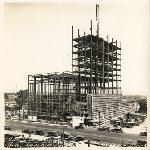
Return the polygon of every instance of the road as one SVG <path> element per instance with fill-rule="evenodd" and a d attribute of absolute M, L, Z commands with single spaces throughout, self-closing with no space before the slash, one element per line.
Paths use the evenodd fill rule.
<path fill-rule="evenodd" d="M 122 140 L 123 140 L 123 144 L 128 144 L 129 142 L 129 140 L 131 140 L 131 144 L 136 144 L 137 139 L 145 139 L 145 137 L 143 136 L 138 136 L 137 134 L 119 133 L 110 132 L 102 131 L 92 131 L 85 129 L 77 129 L 69 128 L 65 127 L 65 131 L 68 132 L 73 136 L 79 135 L 83 135 L 85 138 L 90 139 L 99 139 L 105 142 L 120 145 L 122 144 Z M 63 126 L 61 125 L 54 125 L 39 123 L 26 122 L 18 121 L 6 120 L 6 123 L 12 130 L 16 130 L 21 131 L 23 126 L 23 129 L 29 129 L 34 131 L 37 130 L 41 130 L 45 133 L 47 133 L 49 131 L 56 131 L 57 133 L 61 133 L 63 130 Z"/>

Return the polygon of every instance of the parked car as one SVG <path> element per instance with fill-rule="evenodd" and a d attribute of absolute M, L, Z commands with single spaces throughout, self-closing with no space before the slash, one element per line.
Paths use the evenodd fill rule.
<path fill-rule="evenodd" d="M 147 136 L 147 132 L 140 132 L 139 136 Z"/>
<path fill-rule="evenodd" d="M 34 134 L 39 135 L 45 135 L 43 131 L 42 130 L 38 130 L 34 132 L 36 133 Z"/>
<path fill-rule="evenodd" d="M 82 141 L 86 144 L 88 144 L 89 139 L 88 141 L 88 139 L 84 139 L 84 141 Z"/>
<path fill-rule="evenodd" d="M 114 127 L 112 128 L 111 128 L 108 130 L 112 132 L 123 133 L 123 129 L 120 127 Z"/>
<path fill-rule="evenodd" d="M 34 133 L 34 131 L 29 131 L 31 130 L 27 129 L 23 131 L 23 133 L 30 134 Z"/>
<path fill-rule="evenodd" d="M 6 115 L 5 119 L 8 120 L 10 120 L 12 118 L 8 115 Z"/>
<path fill-rule="evenodd" d="M 77 135 L 75 138 L 75 142 L 85 141 L 84 140 L 84 136 L 81 135 Z"/>
<path fill-rule="evenodd" d="M 129 124 L 126 124 L 125 127 L 127 128 L 131 128 L 133 127 Z"/>
<path fill-rule="evenodd" d="M 113 127 L 117 127 L 117 124 L 114 124 Z"/>
<path fill-rule="evenodd" d="M 140 123 L 136 122 L 135 123 L 134 122 L 135 126 L 139 126 Z"/>
<path fill-rule="evenodd" d="M 120 147 L 135 147 L 135 145 L 131 144 L 128 144 L 119 146 Z"/>
<path fill-rule="evenodd" d="M 47 136 L 50 137 L 57 137 L 57 135 L 55 131 L 51 132 L 53 131 L 49 131 L 48 133 L 47 131 Z"/>
<path fill-rule="evenodd" d="M 19 119 L 15 116 L 13 116 L 11 120 L 17 120 Z"/>
<path fill-rule="evenodd" d="M 134 146 L 139 147 L 147 147 L 147 140 L 137 140 L 137 144 Z"/>
<path fill-rule="evenodd" d="M 94 139 L 93 142 L 93 144 L 99 146 L 103 145 L 103 141 L 102 141 L 98 139 Z"/>
<path fill-rule="evenodd" d="M 64 139 L 69 140 L 70 133 L 68 132 L 63 132 L 65 133 L 62 132 L 60 137 L 63 138 L 64 135 Z"/>
<path fill-rule="evenodd" d="M 106 126 L 104 126 L 96 129 L 99 131 L 109 131 L 109 127 Z"/>
<path fill-rule="evenodd" d="M 5 130 L 11 130 L 11 128 L 6 125 L 4 126 Z"/>

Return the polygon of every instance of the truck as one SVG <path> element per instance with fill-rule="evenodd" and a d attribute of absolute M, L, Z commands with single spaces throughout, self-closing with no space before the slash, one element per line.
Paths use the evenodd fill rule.
<path fill-rule="evenodd" d="M 80 128 L 82 124 L 83 126 L 84 122 L 84 118 L 82 117 L 73 116 L 72 119 L 72 127 L 75 129 L 79 128 L 79 126 Z"/>
<path fill-rule="evenodd" d="M 28 121 L 31 122 L 37 122 L 37 116 L 28 116 Z"/>

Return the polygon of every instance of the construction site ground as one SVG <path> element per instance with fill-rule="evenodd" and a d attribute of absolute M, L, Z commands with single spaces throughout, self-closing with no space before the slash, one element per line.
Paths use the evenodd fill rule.
<path fill-rule="evenodd" d="M 123 130 L 124 133 L 134 134 L 138 134 L 139 136 L 140 132 L 142 132 L 146 131 L 147 127 L 147 117 L 144 122 L 140 123 L 140 125 L 138 126 L 133 126 L 132 128 L 128 128 L 124 127 Z M 99 125 L 95 126 L 97 127 L 89 126 L 87 126 L 89 127 L 85 129 L 90 130 L 96 131 L 99 126 Z M 113 127 L 113 125 L 109 123 L 104 123 L 102 126 L 101 124 L 100 127 L 106 126 L 109 127 Z"/>
<path fill-rule="evenodd" d="M 133 126 L 132 128 L 128 128 L 124 127 L 123 130 L 124 133 L 134 134 L 138 134 L 139 136 L 140 132 L 142 132 L 146 131 L 147 127 L 147 117 L 144 122 L 140 123 L 140 125 L 138 126 Z M 63 126 L 61 124 L 57 123 L 58 124 L 54 123 L 44 122 L 40 122 L 40 124 L 43 124 L 53 126 Z M 97 126 L 93 127 L 95 126 L 89 126 L 85 128 L 87 130 L 96 131 L 99 126 L 100 125 L 98 125 Z M 109 123 L 105 123 L 101 125 L 100 126 L 100 127 L 106 126 L 109 127 L 113 127 L 113 125 Z M 25 121 L 20 121 L 26 123 L 29 121 L 23 120 Z M 39 122 L 38 122 L 34 122 L 32 123 L 39 124 Z M 73 127 L 67 126 L 68 128 L 72 128 Z"/>
<path fill-rule="evenodd" d="M 90 127 L 88 128 L 90 129 L 74 129 L 71 127 L 66 126 L 65 128 L 65 132 L 69 132 L 72 136 L 81 135 L 82 135 L 86 138 L 84 139 L 99 139 L 105 142 L 110 144 L 114 144 L 118 146 L 120 146 L 122 142 L 122 139 L 124 144 L 128 144 L 129 143 L 129 139 L 133 141 L 131 142 L 136 145 L 137 139 L 144 139 L 146 138 L 138 135 L 139 134 L 123 133 L 118 133 L 102 131 L 95 131 L 98 129 Z M 40 123 L 31 122 L 14 120 L 7 120 L 6 123 L 12 130 L 13 131 L 21 132 L 23 126 L 23 130 L 25 129 L 29 129 L 32 131 L 38 130 L 42 130 L 45 133 L 49 131 L 56 131 L 54 132 L 61 134 L 63 130 L 63 126 L 58 124 Z M 31 136 L 32 138 L 32 135 Z"/>

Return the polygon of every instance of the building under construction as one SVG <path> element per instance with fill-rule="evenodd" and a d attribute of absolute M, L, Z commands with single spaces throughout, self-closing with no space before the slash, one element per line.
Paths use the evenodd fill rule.
<path fill-rule="evenodd" d="M 90 27 L 90 34 L 86 35 L 84 31 L 84 36 L 80 36 L 79 28 L 78 31 L 78 37 L 73 37 L 73 25 L 72 28 L 72 72 L 55 73 L 32 75 L 28 75 L 28 88 L 29 92 L 28 101 L 28 115 L 35 115 L 41 118 L 43 116 L 47 118 L 52 119 L 56 118 L 60 120 L 64 114 L 77 112 L 81 115 L 87 113 L 90 118 L 97 119 L 99 112 L 102 118 L 106 118 L 122 114 L 121 111 L 120 105 L 122 97 L 121 86 L 121 44 L 118 45 L 117 40 L 113 40 L 113 37 L 110 42 L 107 35 L 107 40 L 105 40 L 99 36 L 99 7 L 97 4 L 96 6 L 97 33 L 95 36 L 92 32 L 92 20 Z"/>

